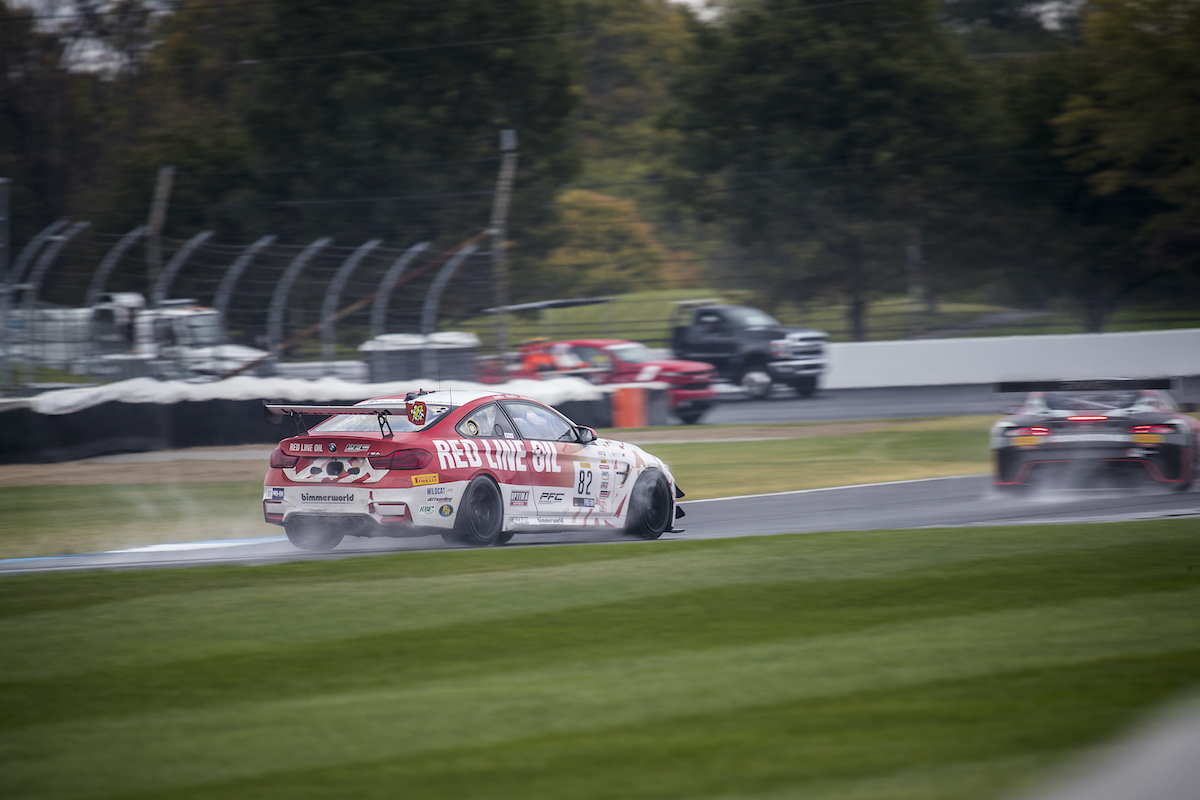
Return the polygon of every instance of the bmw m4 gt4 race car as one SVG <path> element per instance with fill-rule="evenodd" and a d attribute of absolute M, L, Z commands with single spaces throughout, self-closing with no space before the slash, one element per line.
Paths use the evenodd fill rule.
<path fill-rule="evenodd" d="M 1106 380 L 998 384 L 999 392 L 1028 392 L 1024 403 L 1015 414 L 998 421 L 991 430 L 994 484 L 1001 489 L 1012 489 L 1050 482 L 1068 488 L 1154 483 L 1186 491 L 1193 485 L 1200 462 L 1200 422 L 1182 412 L 1167 392 L 1171 381 L 1114 379 Z M 1184 408 L 1195 411 L 1194 402 Z"/>
<path fill-rule="evenodd" d="M 438 392 L 376 398 L 352 406 L 266 405 L 273 422 L 292 416 L 300 434 L 283 440 L 272 454 L 264 485 L 263 511 L 266 522 L 283 526 L 291 543 L 305 550 L 332 550 L 348 535 L 397 537 L 439 535 L 449 542 L 473 546 L 504 544 L 518 531 L 532 532 L 591 526 L 618 528 L 645 539 L 657 539 L 682 514 L 674 499 L 682 497 L 666 464 L 632 444 L 598 438 L 592 429 L 576 425 L 552 408 L 526 397 L 482 392 Z M 310 430 L 304 427 L 304 415 L 329 416 Z"/>

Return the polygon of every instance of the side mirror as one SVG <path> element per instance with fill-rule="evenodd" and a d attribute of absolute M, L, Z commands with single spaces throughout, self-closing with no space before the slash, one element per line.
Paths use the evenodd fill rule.
<path fill-rule="evenodd" d="M 1184 402 L 1180 404 L 1183 411 L 1190 413 L 1200 411 L 1200 403 L 1194 402 Z"/>
<path fill-rule="evenodd" d="M 594 429 L 584 426 L 578 426 L 577 431 L 578 439 L 581 444 L 586 445 L 596 441 L 598 437 Z"/>

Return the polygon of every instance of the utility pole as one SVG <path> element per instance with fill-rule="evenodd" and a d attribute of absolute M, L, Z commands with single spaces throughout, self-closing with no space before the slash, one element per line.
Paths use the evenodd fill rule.
<path fill-rule="evenodd" d="M 923 245 L 921 223 L 920 191 L 917 179 L 912 176 L 905 176 L 904 181 L 907 212 L 905 254 L 907 272 L 910 315 L 910 336 L 916 336 L 924 331 L 925 292 L 923 284 Z"/>
<path fill-rule="evenodd" d="M 153 287 L 158 280 L 162 265 L 162 243 L 161 236 L 165 221 L 175 170 L 174 166 L 162 166 L 158 172 L 147 229 L 147 287 Z"/>
<path fill-rule="evenodd" d="M 498 310 L 496 314 L 495 345 L 498 353 L 503 354 L 509 350 L 508 319 L 505 307 L 509 305 L 509 284 L 505 254 L 506 222 L 518 158 L 516 130 L 511 129 L 501 130 L 500 143 L 502 158 L 493 205 L 490 232 L 492 243 L 494 295 L 494 305 Z"/>

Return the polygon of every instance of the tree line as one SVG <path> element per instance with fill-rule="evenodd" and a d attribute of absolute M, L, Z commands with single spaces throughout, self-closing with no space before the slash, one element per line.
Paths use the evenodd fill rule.
<path fill-rule="evenodd" d="M 0 1 L 0 175 L 12 179 L 13 233 L 18 245 L 57 217 L 89 218 L 97 231 L 124 232 L 145 221 L 158 167 L 177 169 L 166 233 L 182 237 L 211 228 L 222 241 L 248 242 L 267 232 L 299 244 L 317 235 L 453 245 L 487 225 L 502 129 L 519 132 L 520 161 L 509 226 L 515 299 L 525 300 L 705 283 L 756 290 L 765 306 L 842 301 L 854 338 L 866 337 L 867 310 L 878 298 L 906 293 L 921 308 L 964 296 L 1021 307 L 1070 309 L 1089 330 L 1102 330 L 1117 310 L 1135 303 L 1195 304 L 1200 292 L 1200 10 L 1194 0 L 1092 0 L 1077 6 L 1002 0 L 728 0 L 699 9 L 655 0 L 407 0 L 173 0 L 74 0 L 22 6 Z"/>

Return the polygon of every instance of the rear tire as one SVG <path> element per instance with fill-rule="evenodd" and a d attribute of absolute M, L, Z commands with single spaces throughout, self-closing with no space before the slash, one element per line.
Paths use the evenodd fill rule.
<path fill-rule="evenodd" d="M 454 525 L 454 534 L 458 542 L 467 546 L 480 547 L 490 546 L 496 543 L 501 533 L 504 519 L 504 508 L 501 493 L 495 482 L 487 476 L 480 475 L 471 480 L 463 495 Z"/>
<path fill-rule="evenodd" d="M 692 408 L 686 410 L 676 411 L 677 415 L 683 423 L 688 425 L 695 424 L 702 418 L 707 409 L 703 408 Z"/>
<path fill-rule="evenodd" d="M 312 521 L 301 518 L 284 523 L 285 531 L 290 542 L 299 549 L 307 551 L 320 552 L 330 551 L 337 547 L 344 538 L 344 534 L 330 529 Z"/>
<path fill-rule="evenodd" d="M 627 513 L 625 529 L 627 533 L 648 540 L 658 539 L 671 525 L 673 520 L 674 506 L 669 483 L 663 473 L 656 469 L 650 469 L 643 473 L 638 479 L 630 496 L 630 506 Z"/>

